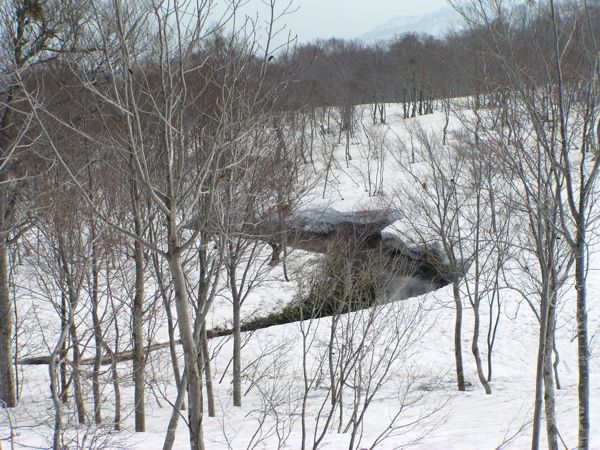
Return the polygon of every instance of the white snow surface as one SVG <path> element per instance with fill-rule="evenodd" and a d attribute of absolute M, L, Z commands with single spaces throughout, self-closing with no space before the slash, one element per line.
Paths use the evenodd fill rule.
<path fill-rule="evenodd" d="M 369 448 L 380 433 L 384 432 L 402 403 L 402 392 L 408 392 L 404 401 L 411 404 L 399 415 L 399 428 L 376 448 L 463 449 L 526 448 L 530 446 L 538 331 L 536 318 L 517 291 L 503 289 L 501 318 L 493 354 L 492 395 L 486 395 L 478 381 L 474 360 L 471 354 L 472 312 L 465 304 L 463 331 L 463 355 L 468 386 L 466 393 L 456 391 L 453 348 L 454 312 L 451 285 L 431 293 L 378 307 L 372 351 L 383 358 L 397 340 L 407 343 L 365 415 L 359 448 Z M 211 339 L 217 415 L 203 418 L 206 449 L 300 448 L 301 437 L 300 414 L 302 392 L 303 332 L 309 329 L 313 340 L 306 359 L 309 374 L 317 374 L 329 333 L 331 317 L 310 322 L 292 323 L 263 329 L 243 336 L 244 395 L 242 408 L 231 406 L 231 339 Z M 368 196 L 368 166 L 373 170 L 374 159 L 367 154 L 360 132 L 354 136 L 350 150 L 353 159 L 346 166 L 343 143 L 335 146 L 333 170 L 323 197 L 323 180 L 319 181 L 301 207 L 304 217 L 326 214 L 329 219 L 343 220 L 347 213 L 389 207 L 389 195 L 404 177 L 394 158 L 409 158 L 398 153 L 397 140 L 407 140 L 406 126 L 415 122 L 439 134 L 445 117 L 439 113 L 404 121 L 400 105 L 388 105 L 388 124 L 376 126 L 385 131 L 387 142 L 382 190 L 378 195 Z M 49 448 L 52 435 L 52 415 L 47 366 L 19 366 L 22 394 L 18 408 L 0 411 L 0 436 L 4 448 L 9 448 L 9 419 L 15 431 L 14 448 Z M 152 353 L 148 363 L 148 376 L 155 386 L 147 389 L 147 433 L 133 433 L 133 414 L 124 417 L 123 432 L 110 434 L 104 448 L 161 449 L 176 393 L 167 349 Z M 577 445 L 577 369 L 574 310 L 575 290 L 569 285 L 561 301 L 556 342 L 560 360 L 559 371 L 561 388 L 557 393 L 557 415 L 559 433 L 569 449 Z M 278 309 L 295 297 L 297 285 L 314 256 L 296 249 L 290 256 L 292 282 L 284 282 L 281 267 L 274 268 L 243 306 L 244 318 Z M 49 305 L 34 297 L 35 288 L 31 268 L 20 268 L 20 283 L 30 288 L 31 295 L 24 303 L 24 329 L 29 331 L 28 354 L 44 354 L 45 340 L 51 346 L 57 327 L 56 314 Z M 596 338 L 591 341 L 591 448 L 600 448 L 600 363 Z M 590 260 L 591 268 L 588 278 L 590 336 L 597 336 L 600 329 L 600 308 L 595 300 L 600 290 L 598 243 L 593 244 Z M 312 447 L 315 420 L 322 404 L 327 405 L 326 390 L 313 389 L 307 401 L 308 447 Z M 229 326 L 231 303 L 225 290 L 219 296 L 209 316 L 209 326 Z M 349 447 L 350 433 L 335 428 L 318 444 L 319 449 L 344 449 Z M 133 388 L 130 363 L 121 363 L 123 410 L 132 412 Z M 189 449 L 188 433 L 184 422 L 180 420 L 174 449 Z M 360 329 L 369 314 L 365 311 L 346 314 L 342 320 Z M 489 316 L 485 301 L 482 307 L 481 351 L 486 359 L 485 337 Z M 110 423 L 112 395 L 107 369 L 104 417 Z M 158 317 L 153 342 L 166 341 L 164 318 Z M 507 284 L 519 284 L 523 274 L 516 269 L 509 272 Z M 410 335 L 399 338 L 392 331 L 407 326 L 411 318 Z M 70 434 L 81 440 L 87 428 L 72 426 Z M 280 429 L 270 429 L 276 413 L 280 416 Z M 336 137 L 327 138 L 323 158 Z M 258 432 L 261 416 L 266 418 L 262 433 Z M 65 414 L 74 422 L 74 412 L 69 410 Z M 91 410 L 91 387 L 86 389 Z M 285 442 L 278 441 L 277 434 L 286 436 Z M 43 335 L 32 333 L 41 326 Z M 541 447 L 547 446 L 542 432 Z M 321 160 L 319 170 L 326 166 Z"/>

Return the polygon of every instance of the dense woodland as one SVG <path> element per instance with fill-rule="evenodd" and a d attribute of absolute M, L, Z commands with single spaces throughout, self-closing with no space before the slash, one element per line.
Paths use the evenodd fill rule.
<path fill-rule="evenodd" d="M 298 279 L 288 272 L 290 252 L 288 221 L 318 185 L 324 195 L 332 180 L 335 148 L 343 149 L 342 167 L 353 159 L 352 146 L 361 135 L 368 166 L 368 197 L 384 196 L 384 151 L 407 155 L 397 160 L 409 186 L 386 197 L 389 204 L 412 210 L 414 220 L 405 219 L 404 237 L 428 250 L 432 265 L 453 286 L 455 389 L 466 390 L 463 366 L 473 355 L 482 389 L 493 396 L 493 343 L 504 289 L 518 290 L 539 321 L 539 339 L 536 369 L 535 389 L 531 425 L 531 449 L 538 449 L 545 432 L 547 448 L 558 449 L 560 436 L 554 419 L 555 393 L 560 384 L 554 332 L 561 310 L 573 315 L 578 356 L 578 433 L 577 448 L 590 449 L 590 348 L 587 284 L 590 245 L 595 229 L 599 141 L 600 8 L 594 1 L 453 1 L 466 22 L 462 30 L 441 38 L 409 34 L 376 44 L 337 40 L 279 44 L 283 4 L 269 0 L 273 18 L 269 24 L 236 16 L 236 6 L 221 17 L 208 16 L 212 2 L 145 1 L 5 0 L 0 6 L 0 418 L 18 409 L 29 360 L 47 364 L 51 413 L 40 411 L 40 427 L 51 426 L 53 449 L 109 446 L 131 414 L 135 432 L 146 432 L 146 403 L 165 380 L 178 388 L 176 397 L 165 399 L 173 410 L 162 448 L 171 449 L 178 427 L 188 427 L 190 449 L 205 449 L 205 419 L 219 414 L 212 385 L 221 381 L 210 370 L 215 351 L 206 320 L 216 299 L 225 295 L 231 302 L 231 363 L 220 377 L 230 381 L 233 406 L 241 407 L 247 393 L 262 382 L 248 376 L 242 355 L 251 337 L 243 333 L 241 309 L 251 292 L 275 269 L 297 287 L 296 302 L 285 310 L 292 320 L 302 319 L 304 377 L 294 413 L 282 414 L 273 396 L 263 412 L 265 424 L 273 419 L 279 446 L 318 448 L 328 432 L 350 433 L 350 448 L 360 448 L 364 415 L 415 334 L 422 312 L 391 317 L 380 306 L 352 306 L 386 291 L 389 280 L 380 279 L 390 262 L 375 251 L 357 254 L 356 236 L 342 235 L 311 271 Z M 438 112 L 445 117 L 441 140 L 421 128 L 411 128 L 409 141 L 386 142 L 389 104 L 400 104 L 403 121 Z M 329 345 L 320 349 L 318 375 L 311 375 L 307 362 L 319 317 L 331 314 Z M 317 389 L 326 389 L 315 424 L 305 408 Z M 38 289 L 24 290 L 15 274 L 25 266 Z M 295 416 L 300 417 L 301 442 L 286 442 Z M 576 303 L 562 306 L 561 294 L 571 283 L 576 288 Z M 43 345 L 31 345 L 30 322 L 46 333 Z M 508 269 L 521 271 L 522 286 L 504 286 Z M 161 343 L 166 366 L 157 370 L 152 358 Z M 462 314 L 474 314 L 474 330 L 462 330 Z M 462 349 L 462 335 L 472 335 L 472 349 Z M 489 308 L 489 323 L 480 321 L 479 310 Z M 133 390 L 133 404 L 123 401 L 125 390 Z M 382 433 L 372 446 L 389 437 Z M 486 334 L 483 352 L 478 340 Z"/>

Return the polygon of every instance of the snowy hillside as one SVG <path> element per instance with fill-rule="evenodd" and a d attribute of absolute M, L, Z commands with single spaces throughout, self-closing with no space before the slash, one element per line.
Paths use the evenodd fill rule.
<path fill-rule="evenodd" d="M 359 40 L 369 43 L 388 40 L 401 35 L 408 33 L 428 34 L 436 37 L 440 37 L 450 31 L 455 30 L 459 27 L 460 21 L 460 17 L 456 11 L 449 7 L 445 7 L 431 13 L 413 16 L 401 16 L 395 17 L 358 37 Z"/>
<path fill-rule="evenodd" d="M 500 317 L 493 357 L 492 395 L 486 395 L 480 384 L 471 352 L 472 310 L 465 301 L 463 344 L 467 390 L 459 393 L 456 389 L 453 350 L 454 311 L 451 285 L 428 294 L 399 301 L 384 302 L 368 309 L 339 316 L 339 328 L 354 333 L 335 349 L 340 355 L 350 347 L 366 355 L 359 367 L 346 367 L 348 378 L 342 386 L 346 412 L 340 420 L 337 414 L 327 415 L 330 400 L 327 388 L 327 348 L 334 318 L 329 317 L 280 325 L 244 334 L 243 368 L 243 407 L 233 407 L 231 400 L 230 367 L 232 344 L 229 336 L 210 339 L 217 416 L 204 418 L 206 449 L 297 449 L 305 437 L 308 447 L 322 449 L 370 448 L 461 449 L 528 448 L 530 441 L 538 335 L 537 319 L 517 288 L 523 284 L 524 275 L 514 262 L 508 263 L 499 311 L 482 307 L 482 342 L 492 317 Z M 411 158 L 410 149 L 397 143 L 412 141 L 408 131 L 418 125 L 440 138 L 445 118 L 440 112 L 412 119 L 403 119 L 400 105 L 388 105 L 387 125 L 366 125 L 366 133 L 355 133 L 349 148 L 351 159 L 346 164 L 344 143 L 338 144 L 335 135 L 324 135 L 316 166 L 323 173 L 331 165 L 330 177 L 320 177 L 299 208 L 310 213 L 331 209 L 339 219 L 351 211 L 386 208 L 394 199 L 396 189 L 409 179 L 405 169 L 418 167 L 426 178 L 425 160 Z M 87 447 L 161 449 L 177 391 L 172 379 L 168 349 L 151 352 L 148 362 L 155 386 L 148 392 L 147 433 L 132 433 L 133 417 L 123 417 L 123 432 L 107 432 L 95 443 L 81 438 L 89 429 L 73 424 L 69 436 Z M 20 366 L 22 397 L 19 407 L 9 413 L 10 425 L 15 429 L 14 448 L 46 448 L 51 444 L 52 426 L 47 366 Z M 560 435 L 570 449 L 577 440 L 577 368 L 573 310 L 575 290 L 567 284 L 561 303 L 556 339 L 561 387 L 557 392 L 557 416 Z M 290 282 L 285 281 L 280 265 L 273 268 L 243 306 L 243 317 L 253 317 L 262 312 L 278 310 L 294 299 L 318 257 L 296 249 L 290 256 Z M 600 359 L 591 358 L 592 447 L 600 445 Z M 229 326 L 231 300 L 223 290 L 208 316 L 210 326 Z M 39 325 L 25 321 L 23 334 L 29 336 L 31 351 L 39 351 L 54 334 L 48 310 L 49 323 L 42 327 L 42 335 L 33 334 Z M 588 283 L 592 298 L 600 291 L 600 243 L 594 241 Z M 375 158 L 367 149 L 367 132 L 385 136 L 383 152 Z M 26 264 L 19 269 L 20 287 L 35 292 L 35 279 Z M 600 307 L 592 302 L 589 309 L 590 335 L 600 333 Z M 190 448 L 186 425 L 181 419 L 173 449 Z M 133 388 L 129 380 L 122 383 L 122 399 L 129 412 L 133 403 Z M 157 315 L 155 343 L 166 339 L 165 317 Z M 6 411 L 0 411 L 0 438 L 5 439 L 10 429 Z M 364 416 L 359 429 L 352 433 L 351 407 Z M 130 362 L 121 362 L 118 368 L 125 380 L 131 369 Z M 45 308 L 44 302 L 31 298 L 31 309 Z M 333 431 L 325 431 L 323 421 L 334 420 Z M 102 395 L 111 400 L 112 396 L 109 382 Z M 461 122 L 452 117 L 451 128 L 458 130 Z M 333 162 L 327 161 L 329 148 L 333 148 Z M 370 183 L 377 178 L 378 182 L 369 196 Z M 467 285 L 472 278 L 470 271 L 462 284 Z M 75 421 L 74 410 L 68 411 L 69 420 Z M 440 26 L 448 16 L 439 14 Z M 4 448 L 10 448 L 11 442 L 2 441 Z M 592 353 L 599 350 L 595 341 Z M 482 343 L 483 357 L 488 356 Z"/>

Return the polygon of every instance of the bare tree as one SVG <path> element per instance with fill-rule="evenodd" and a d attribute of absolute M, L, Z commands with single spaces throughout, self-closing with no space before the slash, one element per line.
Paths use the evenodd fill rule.
<path fill-rule="evenodd" d="M 74 130 L 89 139 L 99 140 L 114 151 L 114 157 L 130 160 L 144 197 L 159 220 L 161 242 L 151 242 L 138 232 L 117 224 L 96 208 L 97 216 L 112 227 L 164 258 L 167 263 L 174 288 L 179 332 L 184 352 L 187 384 L 188 420 L 191 448 L 204 448 L 203 437 L 202 359 L 194 332 L 194 323 L 202 324 L 211 304 L 201 305 L 194 320 L 190 303 L 183 257 L 204 230 L 220 232 L 222 228 L 218 221 L 224 211 L 218 193 L 228 176 L 230 166 L 240 162 L 227 156 L 235 143 L 252 137 L 261 127 L 274 103 L 270 98 L 278 93 L 278 87 L 264 84 L 270 47 L 259 48 L 254 35 L 254 23 L 248 22 L 227 39 L 217 35 L 231 16 L 226 15 L 223 22 L 208 26 L 207 21 L 212 5 L 209 1 L 194 5 L 177 2 L 115 2 L 110 5 L 91 4 L 92 13 L 85 36 L 91 47 L 99 49 L 102 71 L 89 71 L 87 59 L 71 58 L 68 62 L 69 68 L 94 100 L 105 130 L 110 128 L 105 111 L 117 118 L 124 131 L 117 141 Z M 58 122 L 62 127 L 73 128 L 56 116 L 44 117 L 38 98 L 28 95 L 39 123 Z M 73 174 L 55 142 L 50 141 L 60 162 Z M 272 25 L 266 31 L 268 44 L 273 32 Z M 81 194 L 90 202 L 89 195 Z"/>
<path fill-rule="evenodd" d="M 419 170 L 416 164 L 406 164 L 400 157 L 396 160 L 407 176 L 406 185 L 399 188 L 396 192 L 398 204 L 403 206 L 403 209 L 411 214 L 396 226 L 400 237 L 409 246 L 417 246 L 424 250 L 427 260 L 451 283 L 455 310 L 454 345 L 457 384 L 460 392 L 465 390 L 465 383 L 462 353 L 462 325 L 463 303 L 461 292 L 461 280 L 474 257 L 472 248 L 468 251 L 461 249 L 467 242 L 466 236 L 459 231 L 463 225 L 461 218 L 461 209 L 466 207 L 467 197 L 461 187 L 461 175 L 464 170 L 464 160 L 456 155 L 452 150 L 441 147 L 435 136 L 430 136 L 420 127 L 408 132 L 414 133 L 417 141 L 416 151 L 427 170 Z"/>
<path fill-rule="evenodd" d="M 294 307 L 299 309 L 304 320 L 299 323 L 302 340 L 303 357 L 302 366 L 303 392 L 301 410 L 302 448 L 318 448 L 329 431 L 349 434 L 348 449 L 362 448 L 367 441 L 372 441 L 374 446 L 393 436 L 398 436 L 415 426 L 424 425 L 425 417 L 438 411 L 440 406 L 434 407 L 417 420 L 404 422 L 403 413 L 413 408 L 421 408 L 422 394 L 414 392 L 409 369 L 406 373 L 400 367 L 404 357 L 425 332 L 420 319 L 422 312 L 419 302 L 394 301 L 395 292 L 392 288 L 397 271 L 407 270 L 397 266 L 398 262 L 378 249 L 365 250 L 360 248 L 360 237 L 342 233 L 332 244 L 331 250 L 317 264 L 307 282 L 299 282 L 299 297 Z M 404 391 L 398 393 L 398 403 L 391 414 L 389 422 L 383 423 L 381 429 L 365 432 L 363 421 L 375 400 L 382 394 L 381 390 L 392 378 L 401 375 Z M 321 395 L 317 402 L 310 400 L 311 393 L 320 386 L 326 388 L 325 395 Z M 316 318 L 332 315 L 325 320 Z"/>
<path fill-rule="evenodd" d="M 389 131 L 388 127 L 372 125 L 365 123 L 364 118 L 361 118 L 361 129 L 362 133 L 361 140 L 361 152 L 367 163 L 366 171 L 366 175 L 362 175 L 366 178 L 367 191 L 370 196 L 383 194 L 383 190 L 385 162 L 388 150 L 387 137 Z"/>
<path fill-rule="evenodd" d="M 85 205 L 77 204 L 77 192 L 64 186 L 59 199 L 56 190 L 52 191 L 55 195 L 46 211 L 46 215 L 38 224 L 43 249 L 42 254 L 38 254 L 37 273 L 38 284 L 43 291 L 42 295 L 47 296 L 61 319 L 58 336 L 52 344 L 49 367 L 50 389 L 54 406 L 54 432 L 53 447 L 58 450 L 65 445 L 62 441 L 64 432 L 63 409 L 67 392 L 61 392 L 67 385 L 65 378 L 68 366 L 73 386 L 78 423 L 84 424 L 87 420 L 81 366 L 82 361 L 81 338 L 84 332 L 80 323 L 81 305 L 84 301 L 84 287 L 91 268 L 93 242 L 87 228 L 85 217 Z M 59 366 L 61 371 L 62 383 L 59 382 Z M 72 354 L 69 359 L 67 351 L 70 347 Z"/>
<path fill-rule="evenodd" d="M 32 174 L 26 169 L 27 161 L 31 159 L 30 147 L 35 140 L 35 133 L 31 132 L 32 120 L 22 93 L 21 79 L 34 66 L 52 58 L 55 53 L 66 48 L 70 40 L 70 34 L 75 28 L 65 26 L 67 16 L 73 20 L 77 15 L 77 8 L 55 1 L 47 2 L 14 0 L 0 4 L 0 57 L 2 61 L 0 68 L 0 367 L 0 398 L 10 407 L 14 407 L 17 401 L 13 365 L 13 304 L 8 285 L 9 262 L 8 255 L 9 247 L 17 242 L 28 225 L 23 186 Z"/>
<path fill-rule="evenodd" d="M 559 223 L 559 230 L 548 230 L 551 237 L 567 241 L 575 267 L 575 272 L 579 383 L 579 448 L 589 448 L 589 341 L 587 329 L 585 274 L 587 270 L 587 253 L 586 234 L 589 227 L 599 165 L 591 159 L 597 148 L 595 125 L 597 120 L 596 76 L 598 76 L 595 16 L 598 11 L 586 3 L 566 2 L 559 4 L 551 2 L 530 2 L 526 8 L 512 8 L 505 2 L 474 2 L 462 11 L 473 27 L 487 31 L 487 39 L 481 39 L 487 60 L 501 69 L 497 83 L 507 86 L 514 101 L 503 102 L 506 106 L 500 114 L 510 133 L 501 146 L 532 147 L 545 181 L 555 188 L 546 195 L 550 203 L 539 210 L 549 217 L 535 221 L 547 220 L 547 228 Z M 560 287 L 564 267 L 556 261 L 548 266 L 551 273 L 543 278 L 548 280 L 549 299 L 542 301 L 541 327 L 552 333 L 553 322 L 552 316 L 556 301 L 554 292 Z M 539 418 L 541 406 L 540 363 L 538 359 L 537 396 L 532 447 L 538 448 Z M 555 249 L 546 247 L 537 252 L 539 263 L 552 262 Z M 540 332 L 540 359 L 543 352 L 550 353 L 553 338 Z M 519 165 L 529 165 L 532 172 L 534 167 L 527 154 L 520 157 Z M 556 447 L 556 433 L 548 429 L 549 445 Z M 526 47 L 521 45 L 524 39 L 534 44 Z M 546 360 L 545 373 L 551 371 Z M 526 51 L 535 47 L 536 53 Z M 552 382 L 548 375 L 544 381 Z M 529 70 L 534 64 L 537 70 Z M 517 125 L 516 120 L 525 121 Z"/>

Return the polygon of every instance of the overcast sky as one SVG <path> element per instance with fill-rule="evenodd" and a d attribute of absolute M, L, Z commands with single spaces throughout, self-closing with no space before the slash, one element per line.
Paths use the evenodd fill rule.
<path fill-rule="evenodd" d="M 320 38 L 338 37 L 343 38 L 353 38 L 361 35 L 397 16 L 406 16 L 426 14 L 438 10 L 447 4 L 445 0 L 294 0 L 292 8 L 295 12 L 289 14 L 283 19 L 287 24 L 289 30 L 298 35 L 298 41 L 304 42 Z M 261 0 L 248 0 L 248 4 L 244 8 L 245 13 L 254 16 L 258 10 L 261 15 L 265 16 L 265 10 Z M 290 0 L 277 0 L 277 5 L 281 8 Z"/>

